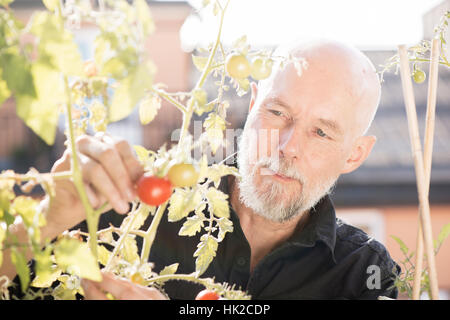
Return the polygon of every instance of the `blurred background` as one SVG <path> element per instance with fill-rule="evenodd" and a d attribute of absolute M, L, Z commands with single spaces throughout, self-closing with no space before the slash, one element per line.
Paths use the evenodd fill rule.
<path fill-rule="evenodd" d="M 431 39 L 435 27 L 446 10 L 450 10 L 450 0 L 439 1 L 399 0 L 288 1 L 284 0 L 232 0 L 225 19 L 223 37 L 225 46 L 245 34 L 254 49 L 269 49 L 294 39 L 305 39 L 323 37 L 344 41 L 354 45 L 363 51 L 380 71 L 386 60 L 395 54 L 398 43 L 415 44 L 422 39 Z M 385 73 L 380 106 L 369 133 L 377 136 L 377 142 L 370 156 L 361 168 L 340 178 L 336 188 L 331 196 L 336 206 L 337 215 L 349 223 L 358 226 L 387 247 L 392 257 L 399 263 L 405 259 L 399 245 L 390 235 L 398 236 L 411 250 L 415 250 L 418 218 L 418 206 L 416 182 L 401 85 L 400 76 L 392 72 Z M 148 50 L 158 69 L 155 81 L 165 83 L 169 92 L 190 91 L 199 75 L 192 63 L 191 55 L 197 46 L 204 46 L 213 41 L 217 27 L 215 22 L 197 11 L 201 1 L 162 1 L 148 1 L 155 21 L 156 30 L 147 41 Z M 0 170 L 9 169 L 24 173 L 32 166 L 42 172 L 48 171 L 64 150 L 63 118 L 54 146 L 48 146 L 39 138 L 15 115 L 14 99 L 9 99 L 0 108 Z M 434 240 L 442 227 L 450 222 L 450 69 L 440 66 L 437 99 L 436 122 L 430 192 L 431 215 Z M 174 130 L 181 126 L 181 115 L 177 109 L 163 102 L 163 107 L 151 123 L 145 126 L 140 125 L 137 110 L 124 120 L 109 125 L 108 132 L 125 138 L 131 143 L 155 150 L 169 140 Z M 450 238 L 440 249 L 436 259 L 441 299 L 450 299 Z M 231 103 L 228 113 L 229 128 L 242 128 L 246 119 L 250 94 L 239 97 L 231 89 L 225 96 Z M 83 59 L 93 57 L 93 42 L 97 32 L 91 25 L 83 25 L 75 33 Z M 12 6 L 19 18 L 26 22 L 35 10 L 44 9 L 40 0 L 16 0 Z M 423 136 L 427 94 L 427 82 L 414 86 L 420 128 Z M 209 97 L 216 96 L 214 78 L 206 84 Z M 42 196 L 42 190 L 34 190 L 36 197 Z M 428 64 L 423 64 L 423 69 L 428 75 Z M 447 33 L 447 44 L 450 39 Z"/>

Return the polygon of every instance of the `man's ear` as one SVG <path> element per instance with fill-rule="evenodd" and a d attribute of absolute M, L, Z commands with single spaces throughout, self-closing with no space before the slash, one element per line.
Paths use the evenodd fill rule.
<path fill-rule="evenodd" d="M 256 83 L 255 82 L 251 82 L 250 84 L 251 88 L 251 98 L 249 106 L 249 112 L 250 112 L 254 105 L 256 100 L 258 88 Z"/>
<path fill-rule="evenodd" d="M 366 160 L 375 144 L 376 140 L 376 136 L 360 136 L 356 141 L 350 156 L 347 160 L 345 164 L 344 168 L 341 174 L 349 173 L 357 169 Z"/>

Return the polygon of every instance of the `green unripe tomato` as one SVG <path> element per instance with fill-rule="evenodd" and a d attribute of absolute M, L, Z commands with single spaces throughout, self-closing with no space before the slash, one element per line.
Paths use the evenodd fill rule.
<path fill-rule="evenodd" d="M 251 71 L 250 64 L 245 56 L 241 54 L 237 53 L 232 53 L 227 57 L 226 64 L 226 70 L 229 76 L 235 79 L 243 79 L 247 78 L 250 74 Z"/>
<path fill-rule="evenodd" d="M 413 76 L 414 81 L 419 84 L 424 82 L 426 78 L 426 75 L 424 71 L 418 69 L 414 71 Z"/>
<path fill-rule="evenodd" d="M 260 57 L 256 57 L 252 62 L 251 69 L 251 76 L 256 80 L 261 80 L 265 79 L 269 77 L 272 71 L 272 69 L 273 61 L 269 59 L 264 59 Z"/>

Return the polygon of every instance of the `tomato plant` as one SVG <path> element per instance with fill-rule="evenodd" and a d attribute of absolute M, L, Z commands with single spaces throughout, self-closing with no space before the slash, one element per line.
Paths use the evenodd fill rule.
<path fill-rule="evenodd" d="M 273 62 L 269 59 L 264 59 L 260 57 L 256 57 L 252 62 L 251 67 L 251 76 L 256 80 L 261 80 L 265 79 L 269 77 L 272 71 Z"/>

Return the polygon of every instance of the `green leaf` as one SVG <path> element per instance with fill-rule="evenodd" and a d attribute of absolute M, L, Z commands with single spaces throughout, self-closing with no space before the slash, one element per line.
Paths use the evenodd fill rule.
<path fill-rule="evenodd" d="M 118 87 L 115 91 L 111 105 L 109 114 L 110 118 L 110 122 L 118 121 L 128 116 L 132 111 L 135 106 L 145 95 L 145 90 L 151 86 L 153 74 L 152 70 L 145 64 L 141 64 L 124 79 L 120 82 Z"/>
<path fill-rule="evenodd" d="M 25 58 L 17 54 L 9 53 L 5 53 L 0 56 L 0 67 L 2 70 L 2 76 L 5 82 L 7 83 L 8 89 L 17 95 L 24 95 L 32 97 L 36 97 L 36 92 L 30 65 Z"/>
<path fill-rule="evenodd" d="M 130 235 L 129 235 L 124 239 L 122 251 L 121 252 L 124 259 L 132 264 L 140 259 L 139 255 L 138 254 L 138 249 L 135 237 Z"/>
<path fill-rule="evenodd" d="M 141 146 L 137 145 L 133 145 L 133 148 L 136 153 L 138 160 L 142 163 L 146 163 L 149 158 L 151 151 Z"/>
<path fill-rule="evenodd" d="M 226 218 L 220 218 L 217 222 L 219 229 L 218 240 L 221 241 L 223 240 L 227 232 L 233 232 L 233 225 L 232 221 Z"/>
<path fill-rule="evenodd" d="M 37 95 L 35 99 L 25 95 L 20 95 L 16 97 L 16 101 L 17 115 L 42 139 L 49 145 L 53 145 L 55 137 L 58 120 L 58 105 L 65 102 L 65 97 L 61 79 L 60 73 L 49 67 L 41 63 L 35 63 L 32 68 L 32 73 L 35 80 Z"/>
<path fill-rule="evenodd" d="M 152 33 L 154 32 L 155 28 L 153 17 L 152 17 L 150 9 L 146 1 L 144 0 L 136 0 L 134 4 L 136 9 L 137 17 L 137 18 L 142 26 L 143 32 L 144 37 L 146 37 Z"/>
<path fill-rule="evenodd" d="M 192 55 L 192 60 L 194 65 L 198 70 L 202 72 L 204 69 L 207 63 L 208 59 L 208 57 L 198 56 Z"/>
<path fill-rule="evenodd" d="M 204 224 L 205 218 L 206 217 L 202 216 L 195 215 L 195 216 L 187 218 L 183 225 L 180 229 L 178 234 L 181 236 L 193 236 L 198 232 L 200 231 Z"/>
<path fill-rule="evenodd" d="M 50 287 L 61 275 L 62 274 L 62 270 L 55 265 L 53 265 L 49 271 L 44 273 L 40 273 L 35 277 L 31 283 L 31 286 L 35 287 L 44 288 Z"/>
<path fill-rule="evenodd" d="M 170 275 L 176 273 L 177 269 L 178 269 L 179 263 L 175 263 L 165 267 L 164 268 L 159 274 L 160 276 L 165 275 Z"/>
<path fill-rule="evenodd" d="M 226 123 L 224 119 L 215 113 L 210 113 L 205 121 L 203 125 L 205 129 L 206 135 L 211 148 L 212 153 L 215 154 L 217 150 L 223 143 L 224 135 L 223 131 L 224 131 L 226 127 Z"/>
<path fill-rule="evenodd" d="M 146 125 L 152 121 L 155 117 L 157 115 L 158 111 L 161 107 L 161 99 L 159 96 L 155 95 L 150 95 L 142 100 L 139 105 L 139 115 L 140 121 L 142 125 Z"/>
<path fill-rule="evenodd" d="M 237 168 L 223 164 L 213 164 L 212 166 L 208 167 L 207 174 L 209 179 L 214 182 L 214 185 L 217 189 L 219 185 L 222 177 L 228 175 L 233 175 L 238 176 L 239 174 Z"/>
<path fill-rule="evenodd" d="M 11 211 L 16 214 L 20 215 L 25 225 L 25 226 L 29 227 L 34 225 L 36 221 L 36 214 L 38 214 L 37 207 L 37 201 L 32 198 L 25 196 L 19 196 L 14 199 L 11 207 Z"/>
<path fill-rule="evenodd" d="M 177 188 L 173 194 L 170 199 L 170 205 L 168 209 L 168 221 L 173 222 L 178 221 L 189 215 L 189 213 L 193 211 L 202 200 L 202 197 L 199 191 L 195 189 L 188 190 Z"/>
<path fill-rule="evenodd" d="M 206 195 L 211 210 L 214 215 L 220 218 L 229 218 L 230 214 L 229 213 L 228 195 L 219 190 L 216 189 L 212 187 L 209 187 Z"/>
<path fill-rule="evenodd" d="M 38 287 L 49 287 L 56 279 L 60 275 L 62 271 L 57 266 L 53 264 L 52 259 L 52 246 L 47 246 L 44 250 L 40 251 L 35 249 L 34 252 L 34 258 L 36 262 L 36 276 L 31 285 Z"/>
<path fill-rule="evenodd" d="M 77 275 L 77 276 L 95 281 L 101 281 L 102 278 L 99 267 L 87 244 L 74 239 L 63 238 L 57 242 L 54 249 L 55 259 L 57 264 L 71 274 Z"/>
<path fill-rule="evenodd" d="M 17 248 L 13 247 L 11 249 L 11 261 L 14 265 L 16 269 L 16 271 L 19 277 L 22 291 L 24 292 L 27 288 L 30 282 L 30 270 L 27 264 L 27 261 L 25 257 Z"/>
<path fill-rule="evenodd" d="M 403 252 L 406 256 L 409 250 L 405 243 L 399 238 L 393 235 L 390 236 L 399 244 L 399 245 L 402 252 Z"/>
<path fill-rule="evenodd" d="M 7 6 L 15 0 L 0 0 L 0 5 L 4 6 L 5 7 Z"/>
<path fill-rule="evenodd" d="M 197 277 L 204 273 L 216 255 L 216 252 L 218 247 L 218 243 L 216 239 L 212 236 L 206 234 L 201 237 L 201 240 L 197 247 L 198 247 L 193 256 L 197 257 L 196 262 L 196 269 Z"/>
<path fill-rule="evenodd" d="M 0 70 L 0 107 L 2 106 L 3 102 L 11 96 L 11 93 L 9 89 L 8 88 L 6 81 L 4 81 L 1 77 L 1 68 Z"/>
<path fill-rule="evenodd" d="M 441 230 L 438 236 L 438 246 L 442 245 L 442 244 L 447 238 L 450 234 L 450 223 L 444 225 Z"/>
<path fill-rule="evenodd" d="M 55 11 L 57 9 L 59 2 L 59 0 L 43 0 L 43 2 L 47 9 L 51 11 Z"/>
<path fill-rule="evenodd" d="M 61 72 L 66 75 L 83 76 L 83 64 L 79 50 L 72 34 L 61 26 L 58 17 L 47 12 L 40 12 L 33 15 L 31 29 L 30 31 L 35 35 L 40 38 L 38 49 L 40 58 L 44 57 L 50 60 L 52 65 L 56 67 Z"/>
<path fill-rule="evenodd" d="M 102 265 L 106 266 L 107 262 L 108 262 L 111 255 L 111 253 L 106 247 L 102 245 L 98 245 L 97 248 L 98 256 L 98 260 Z"/>

